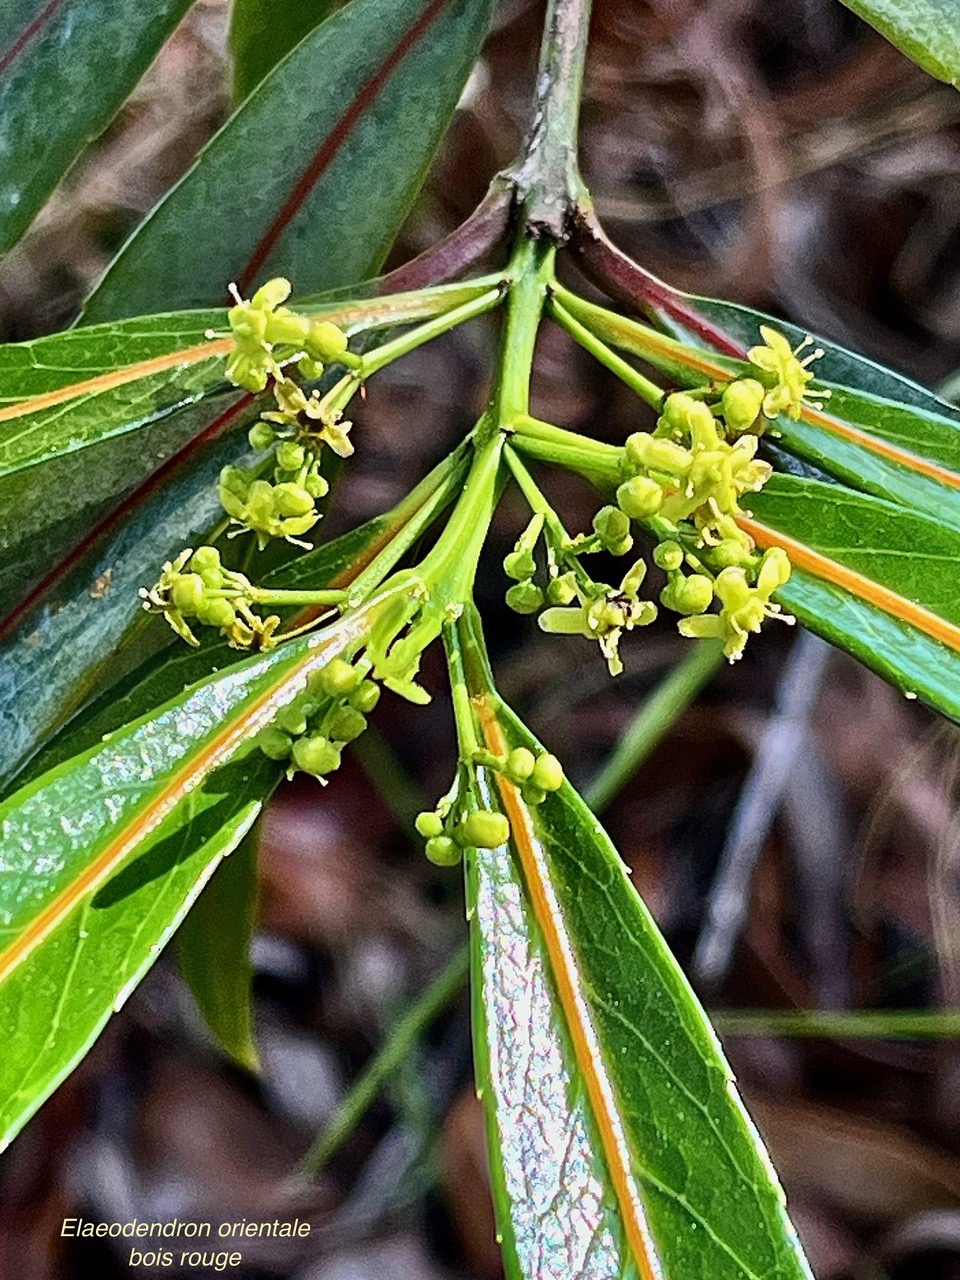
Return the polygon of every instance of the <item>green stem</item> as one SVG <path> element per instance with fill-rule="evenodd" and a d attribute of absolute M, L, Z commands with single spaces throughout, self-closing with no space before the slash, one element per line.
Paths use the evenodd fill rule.
<path fill-rule="evenodd" d="M 477 565 L 495 508 L 497 495 L 497 480 L 504 438 L 500 432 L 491 435 L 478 428 L 476 435 L 476 452 L 462 493 L 447 524 L 436 545 L 420 565 L 419 573 L 438 597 L 448 604 L 460 605 L 471 599 Z"/>
<path fill-rule="evenodd" d="M 349 592 L 341 589 L 295 590 L 274 589 L 251 587 L 244 593 L 248 599 L 260 604 L 282 606 L 312 605 L 325 606 L 338 605 L 346 601 Z M 228 597 L 234 597 L 239 593 L 233 592 L 219 592 L 210 594 L 222 594 Z"/>
<path fill-rule="evenodd" d="M 356 375 L 359 379 L 364 380 L 390 363 L 454 328 L 493 309 L 502 301 L 504 294 L 503 288 L 499 284 L 475 298 L 442 313 L 422 324 L 368 352 L 360 358 Z"/>
<path fill-rule="evenodd" d="M 584 189 L 577 168 L 577 140 L 584 65 L 586 55 L 591 0 L 548 0 L 538 68 L 536 98 L 522 160 L 515 174 L 517 189 L 523 204 L 526 223 L 536 235 L 546 235 L 558 242 L 566 237 L 573 212 Z"/>
<path fill-rule="evenodd" d="M 351 605 L 357 605 L 382 583 L 403 557 L 450 503 L 459 489 L 467 470 L 469 445 L 464 443 L 455 450 L 422 481 L 393 512 L 391 522 L 403 519 L 404 523 L 349 586 L 349 598 Z"/>
<path fill-rule="evenodd" d="M 563 467 L 583 476 L 602 489 L 614 486 L 623 478 L 621 472 L 623 449 L 559 427 L 523 414 L 513 420 L 512 447 L 523 454 Z"/>
<path fill-rule="evenodd" d="M 503 328 L 497 377 L 488 429 L 494 431 L 511 428 L 515 417 L 526 415 L 529 410 L 530 384 L 538 330 L 549 285 L 553 279 L 554 249 L 523 236 L 519 241 L 508 271 L 511 282 L 505 323 Z"/>
<path fill-rule="evenodd" d="M 551 290 L 553 299 L 596 338 L 638 357 L 667 374 L 685 388 L 725 382 L 750 368 L 744 361 L 688 345 L 634 319 L 620 315 L 602 306 L 585 300 L 556 283 Z"/>
<path fill-rule="evenodd" d="M 326 1128 L 314 1143 L 298 1165 L 297 1173 L 305 1177 L 315 1177 L 342 1146 L 376 1098 L 386 1081 L 399 1070 L 425 1031 L 461 989 L 469 971 L 469 951 L 466 946 L 459 950 L 443 971 L 418 998 L 397 1023 L 385 1043 L 367 1066 L 346 1095 Z"/>
<path fill-rule="evenodd" d="M 554 297 L 548 300 L 548 313 L 578 343 L 614 374 L 651 407 L 658 411 L 662 408 L 665 391 L 636 370 L 626 361 L 609 348 L 603 341 L 571 315 Z"/>
<path fill-rule="evenodd" d="M 695 646 L 643 702 L 621 736 L 615 748 L 585 792 L 584 798 L 594 812 L 600 814 L 622 789 L 723 663 L 722 645 L 717 641 L 695 641 Z"/>

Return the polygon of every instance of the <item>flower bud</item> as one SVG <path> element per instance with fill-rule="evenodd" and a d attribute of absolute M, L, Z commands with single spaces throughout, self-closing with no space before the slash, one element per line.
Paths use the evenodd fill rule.
<path fill-rule="evenodd" d="M 279 467 L 285 471 L 298 471 L 303 466 L 306 456 L 304 447 L 291 441 L 282 441 L 278 446 L 276 454 L 276 460 Z"/>
<path fill-rule="evenodd" d="M 458 864 L 462 856 L 460 847 L 449 837 L 440 835 L 427 840 L 425 847 L 425 854 L 429 861 L 438 866 L 445 867 L 454 866 Z"/>
<path fill-rule="evenodd" d="M 329 491 L 329 482 L 318 472 L 311 472 L 306 478 L 304 482 L 304 486 L 307 491 L 314 499 L 325 496 Z"/>
<path fill-rule="evenodd" d="M 259 421 L 252 426 L 248 433 L 248 441 L 252 449 L 260 451 L 266 450 L 272 446 L 276 437 L 273 429 L 267 422 Z"/>
<path fill-rule="evenodd" d="M 348 705 L 338 707 L 331 717 L 327 725 L 330 736 L 336 741 L 347 743 L 352 742 L 363 733 L 367 726 L 366 717 L 359 711 Z"/>
<path fill-rule="evenodd" d="M 234 607 L 228 599 L 222 598 L 204 599 L 197 611 L 197 618 L 201 623 L 224 630 L 229 629 L 236 620 L 236 612 Z"/>
<path fill-rule="evenodd" d="M 350 694 L 349 699 L 350 705 L 355 709 L 365 714 L 372 712 L 377 705 L 381 695 L 381 691 L 378 685 L 372 680 L 364 680 L 354 692 Z"/>
<path fill-rule="evenodd" d="M 286 733 L 294 737 L 298 737 L 307 731 L 307 717 L 302 706 L 296 700 L 279 710 L 275 718 L 276 725 Z"/>
<path fill-rule="evenodd" d="M 594 531 L 605 547 L 622 542 L 630 534 L 630 526 L 629 517 L 619 507 L 608 505 L 601 508 L 594 517 L 593 524 Z"/>
<path fill-rule="evenodd" d="M 676 542 L 669 539 L 657 545 L 653 551 L 653 559 L 656 566 L 668 572 L 679 570 L 684 558 L 683 548 Z"/>
<path fill-rule="evenodd" d="M 564 780 L 564 772 L 561 764 L 557 757 L 546 752 L 537 758 L 530 780 L 531 784 L 544 792 L 553 792 L 559 789 Z"/>
<path fill-rule="evenodd" d="M 528 579 L 527 581 L 517 583 L 506 592 L 505 599 L 508 606 L 516 612 L 523 614 L 535 613 L 544 603 L 544 594 L 540 587 Z"/>
<path fill-rule="evenodd" d="M 418 814 L 415 820 L 415 828 L 419 835 L 426 839 L 435 839 L 443 834 L 443 820 L 436 811 L 426 811 Z"/>
<path fill-rule="evenodd" d="M 292 749 L 292 760 L 297 768 L 318 778 L 337 769 L 340 764 L 340 749 L 323 736 L 301 738 L 294 742 Z"/>
<path fill-rule="evenodd" d="M 279 761 L 289 758 L 292 745 L 290 737 L 278 728 L 272 725 L 266 727 L 256 736 L 255 743 L 262 753 L 272 760 Z"/>
<path fill-rule="evenodd" d="M 675 392 L 666 397 L 658 424 L 666 427 L 678 434 L 689 431 L 689 427 L 691 415 L 697 408 L 700 403 L 687 393 L 683 392 Z"/>
<path fill-rule="evenodd" d="M 314 500 L 307 490 L 300 485 L 290 482 L 286 482 L 275 486 L 273 490 L 273 506 L 276 513 L 284 517 L 303 516 L 314 510 Z"/>
<path fill-rule="evenodd" d="M 204 603 L 206 586 L 202 577 L 197 573 L 190 572 L 179 576 L 174 583 L 171 592 L 171 598 L 173 605 L 185 616 L 196 615 Z"/>
<path fill-rule="evenodd" d="M 504 814 L 488 810 L 478 810 L 465 816 L 455 831 L 455 839 L 462 847 L 470 846 L 480 848 L 497 848 L 509 839 L 510 829 L 508 820 Z"/>
<path fill-rule="evenodd" d="M 665 606 L 682 615 L 702 614 L 711 604 L 713 597 L 713 582 L 703 574 L 695 574 L 685 577 L 678 574 L 661 593 L 661 601 Z"/>
<path fill-rule="evenodd" d="M 305 345 L 308 355 L 319 361 L 326 363 L 334 361 L 346 351 L 348 344 L 347 337 L 339 327 L 328 321 L 315 321 L 310 326 Z"/>
<path fill-rule="evenodd" d="M 511 578 L 518 581 L 531 578 L 536 569 L 536 563 L 532 551 L 520 549 L 509 553 L 503 560 L 503 568 L 506 575 Z"/>
<path fill-rule="evenodd" d="M 724 418 L 730 430 L 735 433 L 747 431 L 754 423 L 760 413 L 766 390 L 758 380 L 750 378 L 742 378 L 732 382 L 724 389 L 721 400 L 721 407 Z"/>
<path fill-rule="evenodd" d="M 570 604 L 576 597 L 576 576 L 573 571 L 570 571 L 551 580 L 546 589 L 546 599 L 550 604 L 562 606 Z"/>
<path fill-rule="evenodd" d="M 322 668 L 317 674 L 318 682 L 325 693 L 332 697 L 340 698 L 349 695 L 359 688 L 363 679 L 362 673 L 343 658 L 335 657 Z"/>
<path fill-rule="evenodd" d="M 621 510 L 631 519 L 643 519 L 654 515 L 661 507 L 664 495 L 662 487 L 649 477 L 638 475 L 620 485 L 616 494 L 617 502 Z"/>
<path fill-rule="evenodd" d="M 516 782 L 525 782 L 534 771 L 536 759 L 530 750 L 522 746 L 511 751 L 508 756 L 505 767 L 505 772 L 510 779 Z"/>

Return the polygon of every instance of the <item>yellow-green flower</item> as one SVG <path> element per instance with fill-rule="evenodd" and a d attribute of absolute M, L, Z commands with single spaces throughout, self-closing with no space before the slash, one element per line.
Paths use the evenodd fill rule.
<path fill-rule="evenodd" d="M 766 390 L 762 405 L 763 415 L 772 420 L 781 413 L 794 420 L 799 420 L 807 396 L 808 384 L 815 375 L 807 366 L 825 353 L 818 347 L 800 360 L 799 353 L 814 340 L 808 336 L 795 348 L 791 348 L 788 339 L 781 333 L 769 326 L 761 325 L 760 331 L 766 345 L 758 345 L 749 350 L 748 359 L 757 371 Z M 826 397 L 830 392 L 820 390 L 819 397 Z M 811 402 L 815 407 L 822 408 L 822 403 Z"/>

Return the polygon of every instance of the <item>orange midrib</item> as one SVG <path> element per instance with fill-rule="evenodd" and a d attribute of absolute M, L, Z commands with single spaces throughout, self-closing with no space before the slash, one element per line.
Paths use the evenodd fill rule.
<path fill-rule="evenodd" d="M 156 794 L 103 849 L 98 856 L 47 905 L 0 955 L 0 983 L 16 968 L 61 923 L 80 900 L 100 886 L 141 840 L 164 819 L 198 781 L 231 754 L 240 741 L 248 735 L 258 715 L 277 695 L 276 687 L 270 687 L 199 753 L 169 779 L 162 791 Z M 284 676 L 284 682 L 294 678 L 323 655 L 323 649 L 309 652 Z"/>
<path fill-rule="evenodd" d="M 861 574 L 825 556 L 799 541 L 746 516 L 737 516 L 737 523 L 763 549 L 778 545 L 786 551 L 792 565 L 843 588 L 960 653 L 960 628 L 913 601 Z"/>
<path fill-rule="evenodd" d="M 0 407 L 0 422 L 14 419 L 47 409 L 87 395 L 98 394 L 146 377 L 183 365 L 195 364 L 205 359 L 229 355 L 234 345 L 231 337 L 213 339 L 126 366 Z M 347 325 L 371 314 L 374 309 L 371 305 L 360 302 L 354 304 L 316 313 L 311 317 L 328 320 L 339 325 Z M 412 298 L 405 307 L 388 296 L 381 301 L 385 312 L 397 314 L 399 323 L 402 310 L 417 312 L 416 300 Z"/>
<path fill-rule="evenodd" d="M 529 815 L 516 787 L 500 774 L 496 774 L 496 781 L 511 828 L 511 836 L 521 863 L 526 890 L 543 937 L 579 1069 L 583 1076 L 606 1158 L 629 1244 L 643 1280 L 660 1280 L 661 1273 L 644 1225 L 637 1215 L 636 1198 L 631 1187 L 631 1177 L 610 1110 L 609 1103 L 585 1029 L 581 1023 L 576 995 L 577 981 L 570 958 L 560 935 L 564 925 L 555 918 L 546 884 L 546 874 L 535 849 L 535 837 Z M 477 709 L 487 749 L 499 757 L 506 753 L 507 745 L 494 710 L 483 694 L 472 699 Z"/>
<path fill-rule="evenodd" d="M 97 394 L 181 365 L 193 364 L 205 359 L 229 354 L 232 347 L 232 339 L 217 339 L 146 360 L 45 393 L 0 408 L 0 421 L 9 420 L 44 410 L 86 395 Z"/>

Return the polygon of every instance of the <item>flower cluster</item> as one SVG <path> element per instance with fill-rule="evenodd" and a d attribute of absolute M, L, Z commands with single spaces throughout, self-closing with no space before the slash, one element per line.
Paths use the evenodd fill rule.
<path fill-rule="evenodd" d="M 219 497 L 237 532 L 254 532 L 261 550 L 274 537 L 297 542 L 321 518 L 315 504 L 330 488 L 321 470 L 324 445 L 343 458 L 354 452 L 348 436 L 351 424 L 342 420 L 341 411 L 315 390 L 308 395 L 282 368 L 294 359 L 305 378 L 318 379 L 326 362 L 338 361 L 353 364 L 360 359 L 349 352 L 345 333 L 329 321 L 312 320 L 282 305 L 290 291 L 289 281 L 279 278 L 267 282 L 248 303 L 239 298 L 228 314 L 235 348 L 227 361 L 227 377 L 249 390 L 263 391 L 271 378 L 276 408 L 264 413 L 248 434 L 252 449 L 273 451 L 271 457 L 247 470 L 228 465 L 220 475 Z"/>
<path fill-rule="evenodd" d="M 227 569 L 222 565 L 219 551 L 214 546 L 202 546 L 195 551 L 187 548 L 171 562 L 165 562 L 158 582 L 150 589 L 141 588 L 139 593 L 147 611 L 162 613 L 176 633 L 193 646 L 200 644 L 191 628 L 190 622 L 217 629 L 234 648 L 269 648 L 274 642 L 274 634 L 281 621 L 276 614 L 262 620 L 251 607 L 252 586 L 244 575 Z"/>
<path fill-rule="evenodd" d="M 271 724 L 260 731 L 255 741 L 260 750 L 271 759 L 288 764 L 288 777 L 299 770 L 323 781 L 340 766 L 343 748 L 358 737 L 367 726 L 367 716 L 376 706 L 381 694 L 379 686 L 367 676 L 364 663 L 352 663 L 343 657 L 336 657 L 310 676 L 303 692 L 279 711 Z"/>
<path fill-rule="evenodd" d="M 227 317 L 233 341 L 233 349 L 227 361 L 226 375 L 236 385 L 254 393 L 263 392 L 270 378 L 281 379 L 283 364 L 296 360 L 301 373 L 310 380 L 319 379 L 325 364 L 342 358 L 347 350 L 347 338 L 337 326 L 327 321 L 310 319 L 283 305 L 291 292 L 290 282 L 281 276 L 268 281 L 246 302 L 231 285 L 236 304 L 229 309 Z"/>
<path fill-rule="evenodd" d="M 592 534 L 569 537 L 553 522 L 546 523 L 542 514 L 536 514 L 504 561 L 504 573 L 518 581 L 506 591 L 506 603 L 518 613 L 533 613 L 548 605 L 538 618 L 541 629 L 553 633 L 582 635 L 598 642 L 613 675 L 623 670 L 618 648 L 623 633 L 654 621 L 657 607 L 637 594 L 646 572 L 646 564 L 639 559 L 624 575 L 618 587 L 593 580 L 579 560 L 582 555 L 603 550 L 618 556 L 626 554 L 633 546 L 629 517 L 617 507 L 607 505 L 596 514 Z M 541 587 L 535 580 L 537 569 L 535 550 L 542 535 L 546 544 L 547 582 Z"/>

